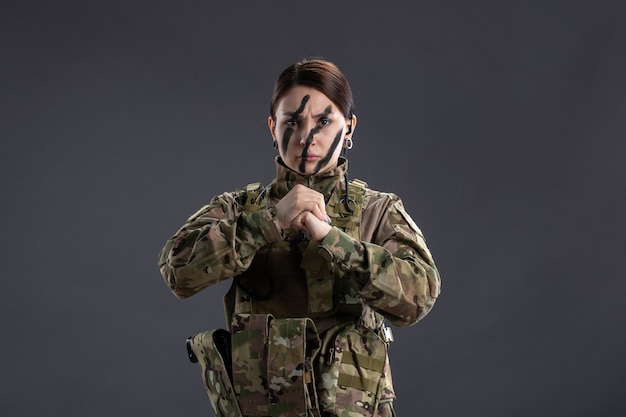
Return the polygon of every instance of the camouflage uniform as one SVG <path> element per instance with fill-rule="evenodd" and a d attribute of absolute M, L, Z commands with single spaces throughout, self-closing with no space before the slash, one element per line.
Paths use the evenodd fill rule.
<path fill-rule="evenodd" d="M 277 176 L 266 189 L 254 187 L 218 196 L 188 219 L 184 226 L 167 242 L 159 257 L 159 267 L 167 284 L 178 297 L 186 298 L 212 284 L 234 278 L 231 288 L 224 300 L 233 346 L 232 389 L 240 396 L 248 395 L 258 407 L 241 411 L 241 415 L 334 415 L 346 417 L 392 415 L 392 402 L 395 397 L 387 354 L 388 341 L 383 334 L 385 319 L 398 326 L 413 325 L 430 311 L 440 291 L 440 277 L 420 230 L 406 212 L 398 196 L 361 187 L 351 190 L 350 198 L 356 200 L 355 221 L 344 208 L 346 160 L 341 158 L 336 169 L 316 176 L 303 176 L 289 169 L 276 159 Z M 334 227 L 321 242 L 311 242 L 295 229 L 280 230 L 275 219 L 275 204 L 297 184 L 303 184 L 323 194 Z M 257 364 L 259 350 L 272 357 L 289 357 L 300 344 L 305 358 L 293 366 L 282 364 L 276 368 L 281 375 L 272 374 L 271 365 L 266 358 Z M 295 403 L 288 402 L 286 393 L 298 378 L 315 388 Z M 237 384 L 242 372 L 251 388 Z M 239 350 L 243 345 L 248 350 L 242 354 Z M 238 415 L 219 411 L 218 415 Z M 271 409 L 278 404 L 290 406 Z"/>

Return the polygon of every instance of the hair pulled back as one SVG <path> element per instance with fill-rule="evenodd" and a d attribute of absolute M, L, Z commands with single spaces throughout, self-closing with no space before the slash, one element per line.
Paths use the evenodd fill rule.
<path fill-rule="evenodd" d="M 336 65 L 331 62 L 321 59 L 305 59 L 289 66 L 281 73 L 275 83 L 270 106 L 270 115 L 275 121 L 275 113 L 276 107 L 281 98 L 292 88 L 298 86 L 305 86 L 313 88 L 321 92 L 337 105 L 345 118 L 351 118 L 354 113 L 354 104 L 352 92 L 349 84 L 346 78 Z"/>

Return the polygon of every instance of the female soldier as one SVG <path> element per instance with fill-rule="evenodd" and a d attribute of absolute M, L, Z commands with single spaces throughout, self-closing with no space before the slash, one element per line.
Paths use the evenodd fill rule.
<path fill-rule="evenodd" d="M 347 181 L 347 160 L 339 155 L 343 149 L 351 149 L 357 122 L 350 85 L 338 68 L 327 60 L 313 59 L 295 63 L 283 71 L 275 83 L 268 125 L 279 155 L 275 159 L 277 175 L 267 188 L 255 183 L 238 192 L 220 194 L 190 218 L 166 244 L 159 257 L 159 267 L 167 284 L 178 297 L 186 298 L 219 281 L 232 278 L 234 283 L 224 298 L 229 329 L 202 333 L 187 340 L 190 357 L 201 362 L 205 385 L 218 416 L 392 416 L 394 393 L 386 348 L 392 337 L 384 321 L 401 326 L 413 325 L 430 311 L 440 291 L 440 277 L 421 233 L 396 195 L 372 190 L 359 180 Z"/>

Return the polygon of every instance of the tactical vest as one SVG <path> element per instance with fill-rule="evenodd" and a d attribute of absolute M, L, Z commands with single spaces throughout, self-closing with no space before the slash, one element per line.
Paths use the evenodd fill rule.
<path fill-rule="evenodd" d="M 284 241 L 272 243 L 258 251 L 250 267 L 235 279 L 224 299 L 225 308 L 230 332 L 218 330 L 198 334 L 186 340 L 190 360 L 200 362 L 204 382 L 217 417 L 262 416 L 303 416 L 320 417 L 323 410 L 335 413 L 350 411 L 352 415 L 375 415 L 369 407 L 375 408 L 380 401 L 391 401 L 394 396 L 386 353 L 388 339 L 383 338 L 384 318 L 362 303 L 359 298 L 342 296 L 340 283 L 334 280 L 329 265 L 318 256 L 302 256 L 308 251 L 317 248 L 295 230 L 286 230 Z M 333 225 L 360 241 L 360 225 L 363 208 L 367 205 L 366 183 L 355 179 L 348 184 L 350 200 L 347 204 L 337 192 L 333 193 L 325 207 Z M 244 211 L 251 213 L 268 206 L 269 190 L 257 183 L 248 185 L 240 197 Z M 323 375 L 324 382 L 314 380 L 316 375 Z"/>
<path fill-rule="evenodd" d="M 303 261 L 303 255 L 307 251 L 316 250 L 316 244 L 311 244 L 298 230 L 285 230 L 285 240 L 268 245 L 257 252 L 251 265 L 245 272 L 234 278 L 233 285 L 224 298 L 225 309 L 229 323 L 233 314 L 271 314 L 275 317 L 282 318 L 307 317 L 312 318 L 319 324 L 323 322 L 322 318 L 338 314 L 361 315 L 361 303 L 357 300 L 351 297 L 352 305 L 341 299 L 334 282 L 332 273 L 319 256 L 308 256 L 309 262 Z M 366 204 L 366 183 L 357 179 L 349 182 L 348 189 L 350 199 L 346 205 L 343 196 L 336 192 L 332 194 L 326 206 L 326 211 L 331 220 L 331 225 L 337 227 L 359 241 L 362 209 Z M 250 213 L 268 206 L 269 200 L 269 190 L 262 188 L 259 183 L 247 185 L 242 201 L 244 211 Z"/>

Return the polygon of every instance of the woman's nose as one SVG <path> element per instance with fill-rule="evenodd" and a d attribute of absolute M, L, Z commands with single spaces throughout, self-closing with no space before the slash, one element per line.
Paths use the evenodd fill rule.
<path fill-rule="evenodd" d="M 315 123 L 308 121 L 306 121 L 301 124 L 298 134 L 299 134 L 299 143 L 304 146 L 305 145 L 312 142 L 314 138 L 315 130 Z"/>

